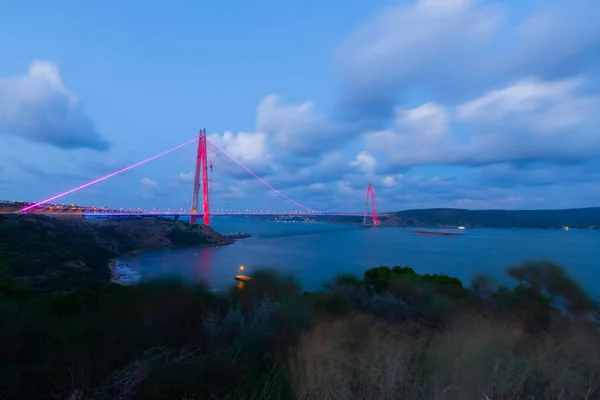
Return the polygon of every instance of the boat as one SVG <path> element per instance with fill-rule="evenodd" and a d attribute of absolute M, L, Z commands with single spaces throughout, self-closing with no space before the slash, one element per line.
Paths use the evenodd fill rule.
<path fill-rule="evenodd" d="M 421 230 L 419 231 L 412 231 L 411 233 L 424 235 L 437 236 L 459 236 L 464 234 L 456 232 L 436 231 L 431 231 Z"/>
<path fill-rule="evenodd" d="M 242 282 L 247 282 L 251 280 L 252 278 L 242 274 L 241 273 L 245 268 L 242 264 L 239 268 L 239 272 L 241 272 L 233 278 L 236 280 Z"/>

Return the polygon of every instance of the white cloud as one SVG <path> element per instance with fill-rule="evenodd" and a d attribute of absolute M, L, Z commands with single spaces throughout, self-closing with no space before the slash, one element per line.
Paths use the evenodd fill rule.
<path fill-rule="evenodd" d="M 269 95 L 263 99 L 257 107 L 256 132 L 241 132 L 237 134 L 227 131 L 222 134 L 211 134 L 209 139 L 226 151 L 234 158 L 257 174 L 262 177 L 272 177 L 273 181 L 288 188 L 293 180 L 306 183 L 308 179 L 313 181 L 323 177 L 330 182 L 332 176 L 348 168 L 348 161 L 342 157 L 339 152 L 331 151 L 335 147 L 339 148 L 351 138 L 342 124 L 338 124 L 318 114 L 311 102 L 294 105 L 280 105 L 276 95 Z M 219 170 L 236 179 L 254 179 L 237 164 L 218 161 Z"/>
<path fill-rule="evenodd" d="M 234 134 L 227 130 L 223 135 L 213 134 L 208 137 L 210 139 L 229 153 L 234 157 L 243 163 L 250 163 L 252 164 L 268 162 L 270 156 L 268 152 L 267 137 L 265 133 L 255 133 L 241 132 Z"/>
<path fill-rule="evenodd" d="M 353 32 L 340 46 L 335 58 L 337 67 L 348 90 L 364 94 L 384 95 L 395 88 L 417 87 L 456 98 L 462 98 L 522 76 L 539 75 L 549 80 L 590 67 L 588 60 L 599 60 L 600 28 L 596 17 L 600 11 L 600 4 L 595 0 L 580 0 L 576 1 L 552 0 L 541 2 L 526 1 L 513 6 L 511 2 L 466 0 L 417 0 L 387 8 Z"/>
<path fill-rule="evenodd" d="M 384 187 L 389 187 L 389 188 L 397 186 L 399 184 L 403 177 L 403 175 L 388 175 L 383 177 L 382 182 L 381 182 Z"/>
<path fill-rule="evenodd" d="M 354 89 L 362 90 L 381 89 L 390 84 L 394 83 L 419 80 L 424 71 L 439 71 L 449 75 L 454 72 L 454 66 L 448 63 L 438 63 L 443 59 L 457 59 L 470 54 L 486 43 L 490 35 L 500 23 L 501 15 L 495 9 L 475 7 L 472 1 L 464 0 L 420 0 L 407 5 L 390 6 L 359 28 L 342 43 L 336 55 L 336 62 L 346 84 Z M 471 65 L 470 69 L 480 65 Z"/>
<path fill-rule="evenodd" d="M 97 131 L 93 122 L 85 113 L 77 99 L 64 85 L 57 66 L 49 62 L 36 61 L 31 64 L 27 73 L 23 75 L 4 77 L 0 77 L 0 135 L 10 135 L 20 137 L 31 141 L 49 144 L 62 149 L 87 148 L 97 150 L 107 150 L 110 145 Z"/>
<path fill-rule="evenodd" d="M 368 148 L 373 151 L 385 154 L 390 162 L 396 166 L 409 166 L 421 164 L 449 162 L 455 155 L 450 149 L 453 145 L 452 138 L 448 129 L 448 113 L 443 107 L 432 103 L 427 103 L 415 108 L 407 110 L 402 108 L 396 108 L 394 124 L 388 129 L 381 131 L 366 134 L 366 143 Z"/>
<path fill-rule="evenodd" d="M 140 180 L 140 183 L 145 187 L 151 188 L 155 188 L 159 186 L 157 182 L 149 178 L 145 177 Z"/>
<path fill-rule="evenodd" d="M 235 160 L 259 175 L 265 176 L 273 172 L 274 167 L 273 158 L 270 152 L 268 139 L 265 133 L 260 133 L 241 132 L 234 134 L 229 131 L 225 131 L 222 135 L 216 133 L 208 136 L 209 139 L 235 159 Z M 214 158 L 216 171 L 220 174 L 222 170 L 226 174 L 237 179 L 253 179 L 250 174 L 234 162 L 227 161 L 227 156 L 222 154 L 217 150 Z"/>
<path fill-rule="evenodd" d="M 537 79 L 525 79 L 503 89 L 491 91 L 476 99 L 463 104 L 458 107 L 458 118 L 465 121 L 489 124 L 498 124 L 505 125 L 508 121 L 513 126 L 517 124 L 528 131 L 541 132 L 561 131 L 567 129 L 577 128 L 586 123 L 595 112 L 599 103 L 599 98 L 590 96 L 580 96 L 575 92 L 584 85 L 585 80 L 580 77 L 551 82 L 544 82 Z"/>
<path fill-rule="evenodd" d="M 357 168 L 364 173 L 369 175 L 373 174 L 376 166 L 376 160 L 369 152 L 365 151 L 361 151 L 356 157 L 356 159 L 350 164 Z"/>
<path fill-rule="evenodd" d="M 480 97 L 459 106 L 457 110 L 457 119 L 473 125 L 473 133 L 465 155 L 474 161 L 491 162 L 500 162 L 514 160 L 535 160 L 558 161 L 565 159 L 575 160 L 594 155 L 600 148 L 600 115 L 597 111 L 600 106 L 600 96 L 587 95 L 581 91 L 588 82 L 580 77 L 554 81 L 542 81 L 538 79 L 525 79 L 505 88 L 488 92 Z"/>
<path fill-rule="evenodd" d="M 277 147 L 294 155 L 305 156 L 313 156 L 340 146 L 352 137 L 348 128 L 317 113 L 312 102 L 306 102 L 295 105 L 280 105 L 278 96 L 270 95 L 262 100 L 257 108 L 256 127 L 257 131 L 267 133 Z"/>
<path fill-rule="evenodd" d="M 456 114 L 439 105 L 428 103 L 409 110 L 397 108 L 395 122 L 389 129 L 365 134 L 366 144 L 370 151 L 385 156 L 390 164 L 396 167 L 407 167 L 419 165 L 463 164 L 468 165 L 508 162 L 536 161 L 561 162 L 593 156 L 600 150 L 600 114 L 596 113 L 600 106 L 600 97 L 583 94 L 580 90 L 586 81 L 581 78 L 571 78 L 566 80 L 546 81 L 535 79 L 520 80 L 506 87 L 488 92 L 457 107 Z"/>

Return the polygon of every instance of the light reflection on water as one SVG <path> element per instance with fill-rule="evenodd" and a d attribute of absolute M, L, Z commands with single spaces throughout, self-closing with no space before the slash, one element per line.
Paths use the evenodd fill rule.
<path fill-rule="evenodd" d="M 248 274 L 258 267 L 270 267 L 295 276 L 306 290 L 313 290 L 342 272 L 360 275 L 366 269 L 376 265 L 396 265 L 409 266 L 421 273 L 444 273 L 468 280 L 478 273 L 483 271 L 502 280 L 504 268 L 529 259 L 550 259 L 563 265 L 592 292 L 600 294 L 600 280 L 597 273 L 600 266 L 600 231 L 558 231 L 502 229 L 467 229 L 464 236 L 446 237 L 415 235 L 407 228 L 366 228 L 326 224 L 295 224 L 271 223 L 233 218 L 215 218 L 213 225 L 216 231 L 250 233 L 254 237 L 240 240 L 229 246 L 174 249 L 148 252 L 121 259 L 144 278 L 175 276 L 194 281 L 202 280 L 219 289 L 232 286 L 240 264 L 248 267 Z"/>

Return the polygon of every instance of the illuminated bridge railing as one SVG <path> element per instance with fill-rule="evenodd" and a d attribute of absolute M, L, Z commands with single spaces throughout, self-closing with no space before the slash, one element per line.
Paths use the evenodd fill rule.
<path fill-rule="evenodd" d="M 274 211 L 254 212 L 231 211 L 229 212 L 217 212 L 209 214 L 216 217 L 221 216 L 363 216 L 365 213 L 330 213 L 308 212 L 278 212 Z M 200 213 L 182 212 L 174 211 L 172 212 L 164 211 L 156 212 L 83 212 L 77 213 L 86 216 L 196 216 L 200 217 L 204 215 Z"/>

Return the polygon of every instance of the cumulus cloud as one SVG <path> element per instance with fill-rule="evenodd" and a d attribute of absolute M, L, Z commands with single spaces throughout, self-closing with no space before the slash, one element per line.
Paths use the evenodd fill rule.
<path fill-rule="evenodd" d="M 472 71 L 481 65 L 456 65 L 457 60 L 465 59 L 486 43 L 501 21 L 501 16 L 493 9 L 475 7 L 469 0 L 420 0 L 410 4 L 388 7 L 377 16 L 360 27 L 342 43 L 336 55 L 336 63 L 343 79 L 348 88 L 364 94 L 374 91 L 383 92 L 391 85 L 409 82 L 413 84 L 425 84 L 426 75 L 432 75 L 442 72 L 441 77 L 470 71 L 460 71 L 464 66 Z"/>
<path fill-rule="evenodd" d="M 429 103 L 410 109 L 397 108 L 395 119 L 390 129 L 369 133 L 365 136 L 367 147 L 372 151 L 385 156 L 392 166 L 397 167 L 452 164 L 467 165 L 481 165 L 508 162 L 556 162 L 575 161 L 595 156 L 600 149 L 600 117 L 596 111 L 600 106 L 600 96 L 586 94 L 580 90 L 586 81 L 581 78 L 570 78 L 565 80 L 545 81 L 537 79 L 524 79 L 504 88 L 490 91 L 455 108 Z"/>
<path fill-rule="evenodd" d="M 208 137 L 210 139 L 237 159 L 243 163 L 256 164 L 262 162 L 268 161 L 270 157 L 267 146 L 267 138 L 265 133 L 255 133 L 241 132 L 234 134 L 227 130 L 223 135 L 213 134 Z"/>
<path fill-rule="evenodd" d="M 422 206 L 489 207 L 494 205 L 511 208 L 561 199 L 549 192 L 553 182 L 577 182 L 583 186 L 600 179 L 590 172 L 593 168 L 589 161 L 600 151 L 600 97 L 594 91 L 598 88 L 597 72 L 590 67 L 600 53 L 600 27 L 594 17 L 600 9 L 596 2 L 589 0 L 571 2 L 552 0 L 535 3 L 528 0 L 520 7 L 501 1 L 449 0 L 420 0 L 389 7 L 349 35 L 338 48 L 334 60 L 345 90 L 340 103 L 346 108 L 345 113 L 330 115 L 318 110 L 312 101 L 284 104 L 277 95 L 268 95 L 257 105 L 255 132 L 226 133 L 209 137 L 233 156 L 290 196 L 309 201 L 334 194 L 328 205 L 363 193 L 368 182 L 373 183 L 380 198 L 390 207 L 401 208 Z M 269 191 L 239 167 L 219 160 L 217 173 L 225 172 L 237 182 L 223 186 L 224 193 L 214 195 L 230 199 L 250 198 Z M 424 166 L 449 166 L 462 169 L 463 178 L 441 173 L 421 177 L 418 170 Z M 534 186 L 543 194 L 534 194 Z"/>
<path fill-rule="evenodd" d="M 141 179 L 140 182 L 142 185 L 143 186 L 149 188 L 155 188 L 159 186 L 157 182 L 149 178 L 145 177 Z"/>
<path fill-rule="evenodd" d="M 236 160 L 259 175 L 267 175 L 273 172 L 272 157 L 270 153 L 266 134 L 259 132 L 255 133 L 245 132 L 240 132 L 234 135 L 231 131 L 226 131 L 222 134 L 215 133 L 208 136 L 209 139 Z M 218 165 L 229 175 L 241 179 L 250 179 L 250 174 L 234 162 L 227 162 L 227 156 L 222 156 L 217 149 L 211 159 L 216 160 L 217 156 L 222 157 Z"/>
<path fill-rule="evenodd" d="M 280 105 L 277 95 L 269 95 L 262 100 L 257 108 L 256 125 L 257 131 L 267 134 L 273 141 L 276 146 L 285 151 L 298 156 L 310 156 L 322 153 L 337 147 L 353 138 L 352 133 L 357 134 L 350 127 L 321 115 L 316 111 L 312 102 L 307 102 L 294 105 Z"/>
<path fill-rule="evenodd" d="M 369 175 L 373 174 L 376 166 L 376 160 L 369 152 L 365 151 L 360 151 L 357 156 L 355 160 L 350 164 L 357 168 L 364 173 Z"/>
<path fill-rule="evenodd" d="M 549 81 L 545 82 L 538 79 L 525 79 L 505 88 L 491 91 L 478 98 L 461 105 L 458 109 L 458 117 L 463 120 L 504 125 L 508 120 L 518 128 L 541 132 L 577 128 L 587 121 L 597 105 L 599 98 L 585 95 L 577 96 L 577 91 L 587 82 L 581 78 L 572 78 L 558 81 Z"/>
<path fill-rule="evenodd" d="M 542 81 L 535 79 L 522 80 L 507 88 L 491 91 L 458 107 L 458 119 L 474 125 L 475 132 L 471 144 L 474 159 L 497 162 L 514 160 L 535 161 L 551 161 L 576 160 L 595 155 L 600 148 L 600 116 L 597 111 L 600 106 L 600 96 L 581 93 L 581 89 L 587 82 L 579 77 L 557 81 Z"/>
<path fill-rule="evenodd" d="M 393 187 L 397 186 L 402 179 L 404 175 L 387 175 L 382 178 L 381 182 L 384 187 L 392 188 Z"/>
<path fill-rule="evenodd" d="M 496 200 L 504 206 L 521 206 L 533 198 L 514 195 L 513 189 L 543 177 L 539 171 L 537 177 L 524 171 L 523 162 L 544 163 L 542 167 L 592 155 L 595 148 L 600 149 L 594 129 L 596 97 L 581 90 L 586 84 L 586 78 L 577 77 L 561 80 L 547 81 L 534 78 L 518 80 L 504 87 L 484 92 L 454 107 L 431 102 L 412 108 L 396 107 L 394 120 L 388 129 L 368 133 L 364 136 L 366 148 L 355 145 L 356 152 L 340 151 L 316 155 L 311 164 L 302 166 L 289 161 L 273 137 L 263 133 L 248 133 L 216 135 L 210 137 L 247 165 L 270 164 L 273 175 L 267 175 L 267 180 L 276 187 L 289 195 L 314 201 L 328 192 L 337 196 L 329 205 L 340 203 L 348 196 L 360 195 L 369 181 L 375 185 L 378 195 L 387 205 L 400 204 L 451 206 L 483 206 Z M 406 172 L 410 168 L 428 165 L 446 165 L 450 164 L 469 167 L 487 165 L 491 167 L 473 169 L 467 174 L 478 186 L 467 185 L 451 177 L 420 178 Z M 228 192 L 218 195 L 220 199 L 238 199 L 270 193 L 266 187 L 245 180 L 226 187 Z M 485 186 L 495 195 L 489 198 L 478 194 Z M 501 173 L 492 169 L 497 165 L 506 165 L 510 167 Z M 244 170 L 232 165 L 245 178 L 252 179 Z M 411 197 L 407 192 L 420 194 L 423 198 Z M 504 176 L 509 173 L 516 175 L 512 181 Z M 587 169 L 583 168 L 578 170 L 583 175 Z"/>
<path fill-rule="evenodd" d="M 443 107 L 432 103 L 428 103 L 409 110 L 398 107 L 395 111 L 395 118 L 391 127 L 385 130 L 369 133 L 366 137 L 366 143 L 368 148 L 375 152 L 386 155 L 391 164 L 395 166 L 409 166 L 432 163 L 440 163 L 451 162 L 455 154 L 448 148 L 453 146 L 452 137 L 448 129 L 448 113 Z"/>
<path fill-rule="evenodd" d="M 307 166 L 300 168 L 287 168 L 281 167 L 282 172 L 269 179 L 270 183 L 279 189 L 284 189 L 310 185 L 316 183 L 329 183 L 343 178 L 351 169 L 349 160 L 339 152 L 331 152 L 323 155 L 316 159 L 312 165 Z"/>
<path fill-rule="evenodd" d="M 110 146 L 109 142 L 98 132 L 92 120 L 87 116 L 78 100 L 64 85 L 57 66 L 48 62 L 36 61 L 31 64 L 27 73 L 22 75 L 5 77 L 0 77 L 0 134 L 17 136 L 30 141 L 48 144 L 63 149 L 86 148 L 96 150 L 107 150 Z"/>
<path fill-rule="evenodd" d="M 359 133 L 358 129 L 346 130 L 348 126 L 325 117 L 317 112 L 311 102 L 292 105 L 281 105 L 277 96 L 269 95 L 262 100 L 257 108 L 256 132 L 240 132 L 236 134 L 226 130 L 223 134 L 211 134 L 209 139 L 239 162 L 260 176 L 285 187 L 289 187 L 293 181 L 300 183 L 320 181 L 328 181 L 349 169 L 350 162 L 340 156 L 340 153 L 332 150 L 341 147 Z M 255 179 L 246 170 L 235 163 L 227 162 L 227 156 L 218 158 L 218 169 L 233 178 L 243 180 Z"/>
<path fill-rule="evenodd" d="M 455 98 L 473 95 L 474 91 L 487 90 L 517 76 L 537 75 L 545 79 L 551 79 L 582 70 L 592 59 L 599 60 L 600 26 L 595 17 L 600 11 L 600 6 L 595 0 L 533 2 L 525 0 L 521 7 L 508 8 L 510 3 L 469 0 L 418 0 L 387 8 L 353 32 L 340 46 L 335 57 L 337 68 L 348 91 L 368 97 L 385 97 L 391 89 L 404 89 L 417 87 Z"/>

